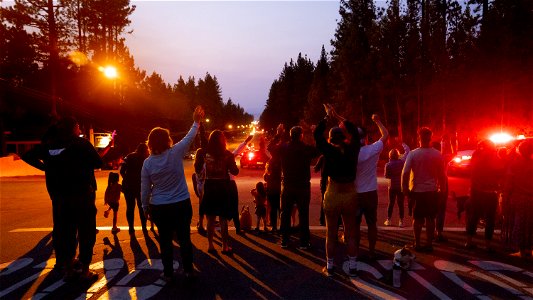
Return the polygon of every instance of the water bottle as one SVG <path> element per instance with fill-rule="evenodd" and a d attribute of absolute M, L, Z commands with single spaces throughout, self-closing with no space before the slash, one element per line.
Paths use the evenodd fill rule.
<path fill-rule="evenodd" d="M 401 276 L 402 270 L 399 266 L 393 265 L 393 286 L 396 288 L 400 288 L 401 286 Z"/>

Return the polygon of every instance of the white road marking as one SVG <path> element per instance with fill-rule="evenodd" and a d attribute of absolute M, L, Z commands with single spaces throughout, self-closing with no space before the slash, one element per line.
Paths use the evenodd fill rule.
<path fill-rule="evenodd" d="M 413 271 L 407 271 L 407 273 L 428 290 L 438 298 L 442 300 L 452 300 L 448 296 L 443 293 L 434 286 L 424 279 L 424 278 L 417 274 Z"/>
<path fill-rule="evenodd" d="M 0 265 L 0 276 L 2 276 L 10 274 L 16 271 L 25 267 L 33 262 L 33 258 L 22 258 L 20 259 L 19 259 L 1 264 Z"/>
<path fill-rule="evenodd" d="M 368 296 L 373 299 L 405 299 L 405 298 L 393 292 L 371 284 L 365 281 L 358 277 L 359 278 L 349 278 L 353 285 L 363 292 Z M 376 279 L 380 279 L 383 277 L 381 273 L 372 267 L 367 264 L 358 262 L 358 271 L 368 272 L 373 275 Z M 349 261 L 344 261 L 342 268 L 345 273 L 348 274 L 349 268 Z"/>

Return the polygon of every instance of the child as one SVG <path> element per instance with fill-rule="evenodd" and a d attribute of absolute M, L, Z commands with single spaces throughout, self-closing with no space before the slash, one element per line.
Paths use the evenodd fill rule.
<path fill-rule="evenodd" d="M 113 227 L 111 231 L 114 234 L 118 233 L 121 229 L 116 226 L 117 222 L 117 216 L 119 204 L 120 195 L 121 191 L 121 184 L 119 184 L 119 177 L 118 173 L 110 172 L 108 178 L 108 185 L 105 192 L 104 200 L 104 204 L 110 206 L 104 213 L 104 217 L 108 217 L 110 210 L 113 210 Z"/>
<path fill-rule="evenodd" d="M 259 232 L 260 221 L 263 220 L 264 231 L 267 231 L 266 214 L 266 202 L 267 198 L 265 188 L 263 182 L 259 182 L 256 184 L 256 188 L 251 190 L 251 193 L 254 198 L 255 208 L 255 213 L 257 217 L 257 221 L 255 230 Z"/>
<path fill-rule="evenodd" d="M 405 159 L 410 150 L 408 146 L 404 143 L 401 144 L 404 149 L 404 154 L 400 155 L 398 150 L 394 149 L 390 150 L 389 155 L 389 162 L 385 166 L 385 178 L 390 179 L 390 183 L 388 192 L 389 196 L 388 212 L 388 216 L 384 223 L 385 226 L 392 226 L 391 220 L 393 209 L 395 202 L 397 202 L 399 210 L 399 216 L 400 218 L 398 226 L 403 228 L 404 206 L 404 196 L 401 190 L 401 175 Z"/>

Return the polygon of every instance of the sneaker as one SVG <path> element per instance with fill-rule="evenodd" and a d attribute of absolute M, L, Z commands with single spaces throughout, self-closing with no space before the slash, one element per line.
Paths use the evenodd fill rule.
<path fill-rule="evenodd" d="M 112 228 L 111 232 L 112 234 L 116 234 L 116 233 L 120 232 L 120 228 L 116 227 L 114 228 Z"/>
<path fill-rule="evenodd" d="M 398 226 L 402 228 L 404 227 L 403 221 L 401 220 L 400 219 Z"/>
<path fill-rule="evenodd" d="M 309 250 L 311 248 L 311 244 L 309 243 L 301 245 L 297 248 L 300 250 Z"/>
<path fill-rule="evenodd" d="M 391 226 L 391 222 L 390 219 L 386 219 L 386 221 L 384 223 L 385 226 Z"/>
<path fill-rule="evenodd" d="M 285 249 L 288 248 L 288 243 L 286 241 L 282 241 L 281 244 L 281 248 Z"/>
<path fill-rule="evenodd" d="M 334 276 L 334 268 L 329 269 L 325 266 L 324 268 L 323 266 L 322 273 L 328 277 L 330 277 Z"/>

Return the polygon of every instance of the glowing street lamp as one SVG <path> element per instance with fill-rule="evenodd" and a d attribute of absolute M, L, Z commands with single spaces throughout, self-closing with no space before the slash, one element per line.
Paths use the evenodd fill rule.
<path fill-rule="evenodd" d="M 112 66 L 107 66 L 105 67 L 99 67 L 99 69 L 104 75 L 106 77 L 110 79 L 115 79 L 118 77 L 118 73 L 116 68 Z"/>
<path fill-rule="evenodd" d="M 234 127 L 230 124 L 226 127 L 228 127 L 228 129 L 232 129 Z"/>

